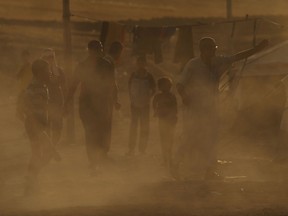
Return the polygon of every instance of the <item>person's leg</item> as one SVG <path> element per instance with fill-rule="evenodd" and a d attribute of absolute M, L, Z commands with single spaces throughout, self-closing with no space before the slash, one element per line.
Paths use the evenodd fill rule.
<path fill-rule="evenodd" d="M 129 150 L 128 154 L 134 155 L 133 154 L 135 153 L 135 149 L 136 145 L 137 135 L 139 119 L 139 108 L 138 108 L 131 106 L 131 120 L 130 124 L 129 139 Z"/>
<path fill-rule="evenodd" d="M 177 149 L 176 149 L 174 157 L 173 156 L 170 165 L 170 171 L 173 178 L 178 179 L 180 178 L 179 167 L 184 158 L 185 158 L 186 154 L 189 154 L 191 150 L 191 142 L 193 142 L 192 138 L 191 140 L 190 138 L 193 136 L 189 134 L 183 133 L 182 140 L 181 138 L 180 143 Z"/>
<path fill-rule="evenodd" d="M 100 126 L 102 129 L 103 133 L 103 142 L 104 154 L 106 157 L 110 149 L 111 145 L 112 126 L 113 112 L 113 111 L 112 107 L 108 106 L 110 107 L 107 106 L 103 113 L 104 118 L 103 121 L 102 127 Z"/>
<path fill-rule="evenodd" d="M 167 145 L 169 141 L 167 138 L 169 136 L 168 134 L 169 132 L 167 126 L 166 121 L 159 119 L 158 126 L 159 124 L 159 131 L 161 147 L 163 161 L 165 166 L 169 165 L 168 164 L 168 145 Z"/>
<path fill-rule="evenodd" d="M 56 104 L 52 104 L 49 110 L 49 117 L 51 125 L 51 139 L 54 146 L 57 146 L 60 140 L 63 127 L 63 110 L 61 105 Z"/>
<path fill-rule="evenodd" d="M 217 157 L 218 135 L 218 129 L 217 124 L 218 122 L 216 117 L 215 116 L 211 116 L 210 118 L 205 117 L 207 118 L 203 121 L 202 134 L 202 139 L 200 151 L 202 160 L 204 162 L 202 162 L 205 172 L 205 179 L 209 180 L 209 179 L 213 180 L 222 179 L 222 178 L 217 172 Z"/>
<path fill-rule="evenodd" d="M 175 131 L 175 124 L 169 122 L 167 126 L 167 134 L 166 138 L 167 154 L 167 164 L 169 168 L 171 167 L 172 163 L 172 157 L 173 147 Z"/>
<path fill-rule="evenodd" d="M 28 174 L 27 172 L 25 191 L 24 193 L 28 195 L 34 192 L 35 191 L 35 187 L 37 183 L 37 179 L 40 171 L 42 167 L 42 161 L 41 159 L 42 155 L 42 151 L 41 146 L 39 142 L 38 136 L 40 131 L 39 132 L 39 127 L 36 126 L 34 122 L 29 119 L 25 121 L 25 129 L 29 139 L 30 140 L 31 154 L 28 166 Z"/>
<path fill-rule="evenodd" d="M 90 168 L 94 169 L 95 168 L 97 164 L 96 162 L 95 147 L 94 143 L 95 137 L 95 133 L 97 132 L 94 124 L 94 120 L 96 120 L 93 113 L 88 109 L 85 107 L 80 103 L 79 106 L 79 112 L 80 118 L 82 122 L 84 129 L 85 135 L 85 139 L 86 149 L 88 160 L 90 167 Z"/>
<path fill-rule="evenodd" d="M 139 150 L 141 154 L 147 153 L 146 152 L 149 137 L 150 123 L 150 107 L 148 106 L 146 107 L 141 108 L 140 119 L 140 137 Z"/>
<path fill-rule="evenodd" d="M 57 150 L 56 150 L 60 140 L 62 132 L 63 126 L 63 120 L 62 115 L 59 114 L 54 116 L 50 119 L 50 127 L 51 132 L 50 134 L 51 140 L 53 147 L 53 158 L 57 161 L 61 161 L 61 157 Z"/>
<path fill-rule="evenodd" d="M 172 157 L 171 169 L 170 167 L 171 174 L 175 179 L 179 179 L 180 177 L 179 171 L 179 167 L 186 155 L 188 155 L 192 158 L 192 151 L 195 151 L 195 146 L 197 146 L 198 142 L 198 130 L 197 132 L 198 126 L 198 116 L 193 113 L 194 112 L 189 109 L 184 109 L 183 116 L 183 130 L 179 145 L 175 152 L 175 154 L 173 158 Z"/>
<path fill-rule="evenodd" d="M 95 149 L 97 164 L 102 165 L 106 158 L 107 158 L 107 154 L 110 146 L 111 136 L 111 116 L 107 116 L 105 112 L 97 112 L 95 116 L 96 121 L 94 123 L 94 140 L 93 142 Z"/>

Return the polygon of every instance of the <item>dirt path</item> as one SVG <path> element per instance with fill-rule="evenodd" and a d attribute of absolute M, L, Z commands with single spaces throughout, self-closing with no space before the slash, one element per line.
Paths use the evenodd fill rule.
<path fill-rule="evenodd" d="M 221 155 L 222 165 L 219 164 L 219 169 L 226 178 L 220 182 L 205 182 L 189 178 L 179 182 L 172 179 L 161 164 L 160 148 L 158 138 L 156 121 L 152 120 L 150 145 L 148 154 L 144 156 L 129 157 L 125 156 L 127 144 L 129 119 L 115 113 L 115 122 L 113 132 L 112 149 L 110 155 L 110 159 L 102 169 L 98 177 L 90 177 L 83 141 L 82 127 L 77 120 L 77 139 L 75 145 L 60 146 L 59 150 L 63 158 L 61 162 L 51 162 L 42 173 L 39 180 L 39 191 L 36 195 L 28 197 L 23 195 L 25 174 L 29 153 L 29 144 L 21 124 L 15 117 L 14 112 L 15 108 L 13 96 L 2 100 L 1 112 L 0 174 L 0 215 L 85 215 L 221 215 L 288 215 L 288 209 L 286 205 L 288 201 L 288 189 L 287 184 L 283 179 L 283 174 L 287 172 L 287 165 L 275 165 L 267 155 L 262 154 L 261 145 L 252 145 L 251 140 L 231 139 L 222 143 Z M 251 142 L 251 147 L 242 147 L 241 142 Z"/>

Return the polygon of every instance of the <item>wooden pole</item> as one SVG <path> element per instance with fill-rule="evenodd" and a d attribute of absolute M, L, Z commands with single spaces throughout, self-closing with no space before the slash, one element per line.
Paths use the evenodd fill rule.
<path fill-rule="evenodd" d="M 66 76 L 67 83 L 67 87 L 69 87 L 71 82 L 72 76 L 72 51 L 71 30 L 71 24 L 70 19 L 71 15 L 70 10 L 70 0 L 63 0 L 63 27 L 64 53 L 64 69 Z M 66 123 L 67 127 L 66 142 L 67 144 L 71 144 L 75 142 L 75 129 L 74 108 L 74 99 L 72 102 L 72 106 L 71 111 L 67 117 Z"/>
<path fill-rule="evenodd" d="M 231 19 L 232 17 L 232 0 L 226 0 L 226 13 L 227 19 Z"/>

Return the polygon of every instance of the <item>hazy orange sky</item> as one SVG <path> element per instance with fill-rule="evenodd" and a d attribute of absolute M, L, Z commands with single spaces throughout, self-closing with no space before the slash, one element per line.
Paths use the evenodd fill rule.
<path fill-rule="evenodd" d="M 195 17 L 226 17 L 226 0 L 70 0 L 72 13 L 76 14 L 85 15 L 97 19 L 118 20 L 148 18 L 166 16 Z M 62 0 L 0 0 L 0 17 L 4 18 L 31 19 L 40 19 L 61 20 Z M 233 0 L 233 16 L 258 15 L 288 15 L 288 0 Z"/>

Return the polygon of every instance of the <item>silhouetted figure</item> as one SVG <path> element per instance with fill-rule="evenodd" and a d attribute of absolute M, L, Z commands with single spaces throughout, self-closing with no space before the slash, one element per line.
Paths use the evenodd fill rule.
<path fill-rule="evenodd" d="M 146 58 L 145 56 L 141 56 L 137 58 L 137 70 L 131 74 L 128 85 L 131 105 L 131 121 L 130 126 L 129 149 L 127 155 L 135 155 L 135 150 L 137 138 L 137 132 L 139 125 L 140 127 L 139 153 L 144 154 L 146 151 L 149 136 L 150 110 L 150 102 L 155 92 L 156 86 L 155 81 L 151 73 L 147 71 L 146 67 L 147 65 Z"/>
<path fill-rule="evenodd" d="M 67 96 L 66 107 L 70 104 L 76 89 L 81 83 L 81 88 L 79 100 L 79 113 L 85 130 L 86 146 L 88 158 L 93 175 L 97 174 L 99 166 L 105 158 L 109 148 L 110 142 L 111 128 L 112 112 L 115 101 L 115 78 L 113 65 L 108 60 L 104 58 L 103 48 L 102 43 L 96 40 L 93 40 L 88 43 L 88 49 L 89 55 L 84 61 L 80 62 L 76 68 L 75 73 L 74 80 L 68 92 Z"/>
<path fill-rule="evenodd" d="M 63 127 L 63 118 L 64 98 L 66 89 L 65 80 L 65 76 L 63 71 L 57 64 L 55 53 L 54 49 L 48 48 L 43 51 L 42 55 L 42 59 L 48 62 L 49 63 L 50 73 L 50 80 L 48 84 L 49 94 L 50 99 L 49 104 L 49 120 L 51 127 L 51 131 L 50 135 L 54 146 L 58 144 L 60 140 Z"/>
<path fill-rule="evenodd" d="M 175 127 L 177 122 L 177 101 L 175 95 L 171 92 L 172 82 L 171 78 L 164 77 L 157 80 L 157 85 L 160 92 L 155 95 L 153 99 L 153 104 L 154 114 L 158 119 L 160 137 L 161 145 L 163 160 L 165 166 L 170 167 L 172 162 L 172 151 L 175 131 Z"/>
<path fill-rule="evenodd" d="M 225 57 L 223 56 L 216 56 L 217 46 L 214 39 L 209 37 L 205 37 L 200 40 L 199 46 L 200 52 L 200 56 L 192 59 L 187 63 L 182 72 L 177 87 L 179 93 L 182 98 L 184 109 L 183 142 L 180 146 L 176 155 L 172 171 L 172 175 L 177 178 L 179 173 L 178 172 L 179 164 L 186 153 L 192 151 L 197 153 L 200 158 L 198 162 L 200 170 L 204 170 L 204 175 L 206 179 L 218 178 L 220 176 L 215 172 L 216 160 L 216 148 L 218 140 L 218 91 L 220 78 L 226 70 L 230 67 L 232 63 L 248 57 L 261 50 L 269 43 L 265 40 L 255 47 L 238 53 L 234 55 Z"/>
<path fill-rule="evenodd" d="M 26 90 L 24 90 L 19 99 L 19 109 L 21 112 L 21 119 L 24 120 L 25 128 L 30 141 L 31 147 L 31 156 L 28 169 L 27 184 L 24 192 L 28 194 L 33 193 L 37 182 L 37 177 L 42 167 L 47 164 L 53 155 L 54 154 L 54 150 L 47 132 L 49 129 L 48 115 L 49 93 L 47 85 L 49 82 L 50 77 L 49 68 L 49 64 L 43 60 L 39 59 L 34 61 L 32 65 L 33 79 L 29 85 Z"/>

